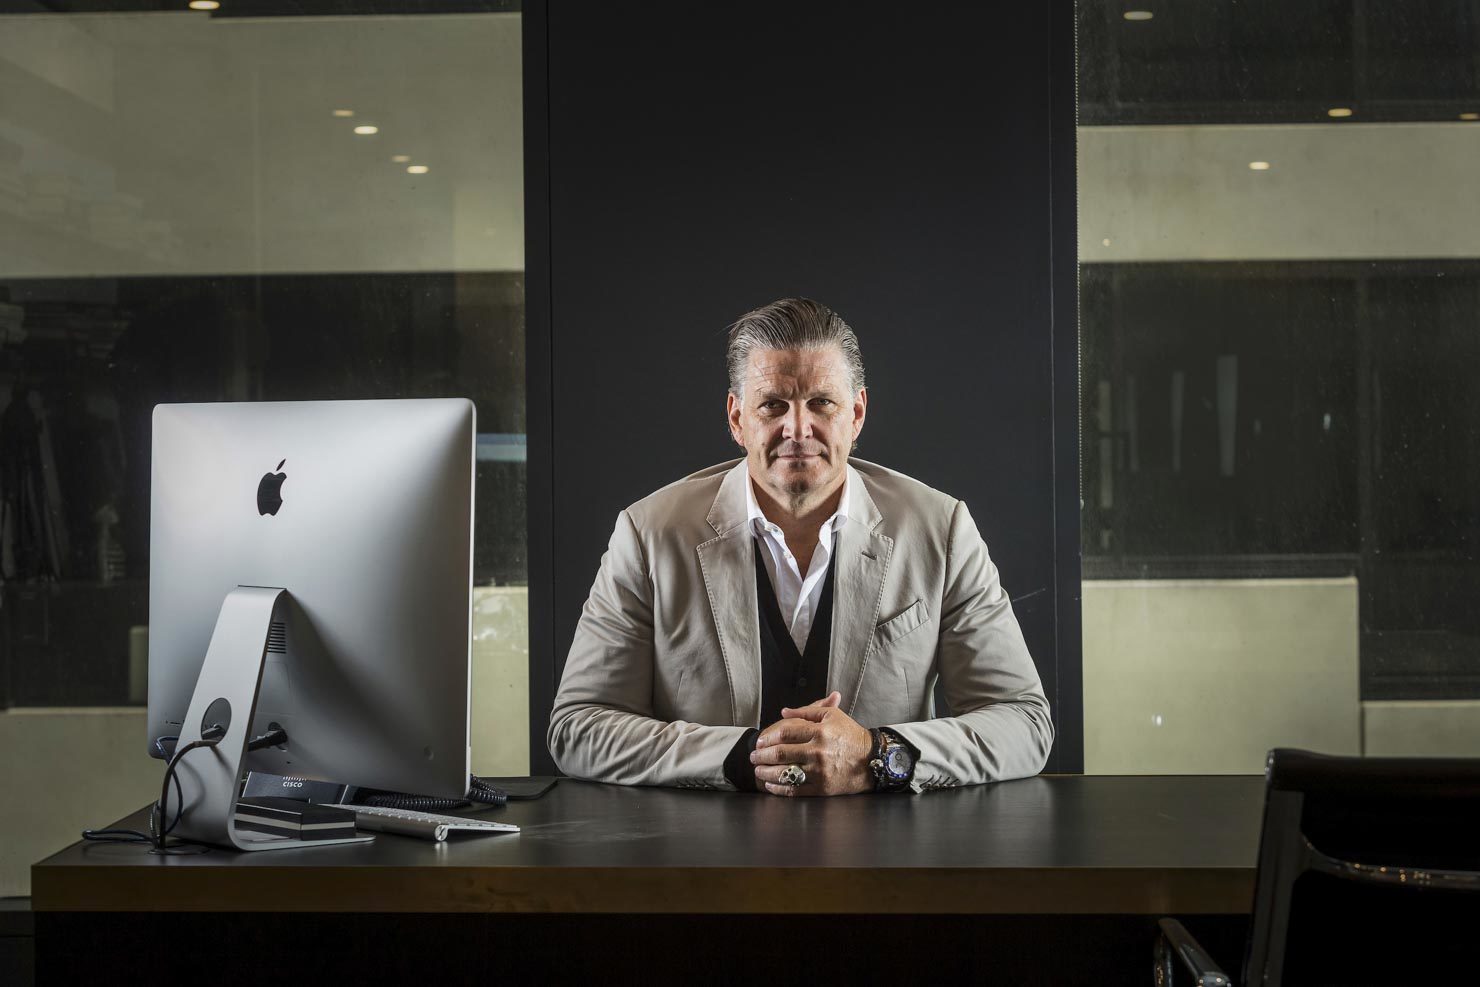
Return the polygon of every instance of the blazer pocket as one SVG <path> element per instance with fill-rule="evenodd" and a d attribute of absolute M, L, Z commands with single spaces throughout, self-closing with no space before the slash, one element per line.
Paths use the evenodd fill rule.
<path fill-rule="evenodd" d="M 874 636 L 877 646 L 882 648 L 891 645 L 910 633 L 929 620 L 928 608 L 923 600 L 918 600 L 901 613 L 877 625 Z"/>

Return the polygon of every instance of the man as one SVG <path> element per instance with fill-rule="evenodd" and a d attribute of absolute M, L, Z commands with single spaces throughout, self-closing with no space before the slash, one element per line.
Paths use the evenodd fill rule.
<path fill-rule="evenodd" d="M 901 474 L 848 456 L 864 426 L 868 400 L 858 340 L 842 318 L 813 300 L 783 299 L 743 316 L 729 331 L 729 427 L 745 458 L 704 470 L 666 486 L 621 513 L 577 628 L 553 710 L 547 740 L 557 764 L 569 775 L 616 783 L 762 791 L 775 795 L 828 795 L 895 790 L 920 791 L 1035 775 L 1044 764 L 1054 735 L 1047 702 L 1006 593 L 964 503 Z M 933 719 L 933 693 L 938 677 L 954 716 Z"/>

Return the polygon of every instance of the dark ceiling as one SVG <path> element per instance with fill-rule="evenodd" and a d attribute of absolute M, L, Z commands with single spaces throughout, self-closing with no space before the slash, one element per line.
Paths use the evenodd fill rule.
<path fill-rule="evenodd" d="M 1455 121 L 1461 113 L 1480 113 L 1480 0 L 1078 0 L 1079 123 L 1087 125 L 1285 122 L 1330 122 L 1329 108 L 1352 109 L 1351 121 Z M 521 0 L 223 0 L 215 17 L 438 13 L 519 10 Z M 0 0 L 0 13 L 34 13 L 183 10 L 186 0 Z M 1150 11 L 1150 20 L 1126 20 L 1126 11 Z"/>
<path fill-rule="evenodd" d="M 1480 112 L 1480 0 L 1107 0 L 1081 0 L 1078 6 L 1079 120 L 1085 125 L 1177 123 L 1332 122 L 1326 111 L 1336 106 L 1352 109 L 1351 121 L 1458 120 L 1460 112 Z M 1126 20 L 1126 11 L 1149 11 L 1150 20 Z"/>
<path fill-rule="evenodd" d="M 521 0 L 220 0 L 220 7 L 208 15 L 216 17 L 334 16 L 509 12 L 520 11 Z M 187 10 L 187 0 L 0 0 L 0 14 L 57 13 L 157 12 Z"/>

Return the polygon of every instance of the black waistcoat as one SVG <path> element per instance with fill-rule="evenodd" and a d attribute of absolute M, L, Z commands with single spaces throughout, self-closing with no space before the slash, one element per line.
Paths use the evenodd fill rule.
<path fill-rule="evenodd" d="M 827 695 L 826 683 L 830 651 L 833 580 L 836 552 L 830 560 L 817 608 L 804 650 L 799 652 L 783 616 L 761 553 L 769 550 L 757 540 L 754 545 L 759 619 L 759 636 L 762 670 L 761 720 L 759 726 L 764 728 L 780 719 L 782 707 L 798 708 Z"/>

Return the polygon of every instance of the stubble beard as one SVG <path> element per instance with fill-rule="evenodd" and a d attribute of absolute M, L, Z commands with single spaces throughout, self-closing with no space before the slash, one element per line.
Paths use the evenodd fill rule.
<path fill-rule="evenodd" d="M 797 470 L 786 469 L 780 484 L 781 490 L 785 493 L 789 511 L 795 515 L 800 515 L 813 506 L 820 488 L 825 485 L 826 478 L 809 469 Z M 820 468 L 825 471 L 831 463 L 825 456 L 820 459 Z"/>

